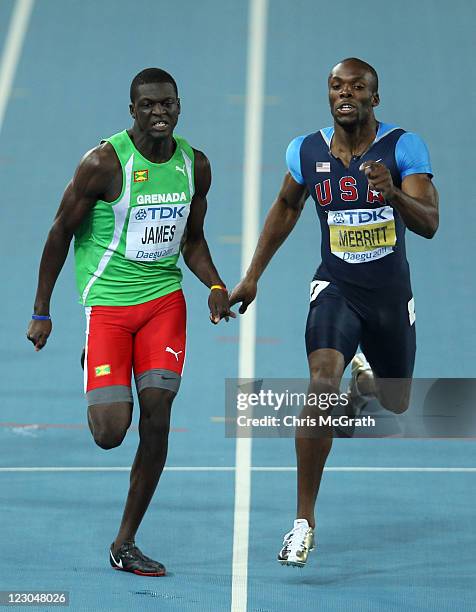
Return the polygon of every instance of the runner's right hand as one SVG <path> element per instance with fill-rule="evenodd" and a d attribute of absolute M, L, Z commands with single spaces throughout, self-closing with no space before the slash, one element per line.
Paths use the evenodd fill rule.
<path fill-rule="evenodd" d="M 51 320 L 31 320 L 29 324 L 26 336 L 28 340 L 33 343 L 36 351 L 41 350 L 46 344 L 48 338 L 51 333 L 52 329 L 52 324 Z"/>
<path fill-rule="evenodd" d="M 230 307 L 240 302 L 241 304 L 239 311 L 240 314 L 244 314 L 249 306 L 255 299 L 257 292 L 257 282 L 244 277 L 236 286 L 230 294 Z"/>

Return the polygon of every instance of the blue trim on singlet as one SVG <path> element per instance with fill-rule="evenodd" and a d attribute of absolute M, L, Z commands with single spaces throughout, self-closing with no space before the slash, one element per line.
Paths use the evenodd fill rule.
<path fill-rule="evenodd" d="M 433 176 L 429 153 L 428 149 L 425 143 L 417 134 L 410 132 L 406 132 L 400 136 L 395 149 L 395 157 L 398 169 L 402 180 L 409 175 L 419 173 L 424 173 Z M 303 141 L 308 135 L 305 135 L 294 138 L 289 145 L 286 152 L 286 161 L 288 169 L 295 181 L 301 184 L 305 183 L 301 170 L 300 148 Z M 373 145 L 391 132 L 400 128 L 396 125 L 379 122 L 376 137 Z M 334 133 L 334 127 L 330 126 L 320 130 L 321 135 L 329 147 Z"/>
<path fill-rule="evenodd" d="M 395 157 L 402 180 L 407 176 L 412 174 L 421 173 L 427 174 L 433 176 L 428 149 L 421 137 L 414 133 L 406 132 L 399 139 L 396 145 L 395 152 Z"/>
<path fill-rule="evenodd" d="M 400 127 L 396 125 L 379 122 L 376 136 L 373 145 L 380 140 L 385 136 L 394 130 L 401 129 Z M 322 136 L 328 145 L 329 147 L 334 133 L 334 126 L 329 127 L 323 128 L 320 131 Z"/>
<path fill-rule="evenodd" d="M 300 149 L 303 141 L 307 135 L 294 138 L 288 146 L 286 152 L 286 161 L 288 169 L 292 176 L 294 180 L 298 183 L 302 185 L 305 183 L 301 171 Z"/>
<path fill-rule="evenodd" d="M 327 128 L 322 128 L 320 131 L 322 136 L 330 149 L 331 142 L 334 132 L 334 127 L 325 127 Z"/>

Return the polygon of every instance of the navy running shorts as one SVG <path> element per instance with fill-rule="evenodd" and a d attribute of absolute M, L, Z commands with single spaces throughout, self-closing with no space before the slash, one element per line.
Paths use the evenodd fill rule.
<path fill-rule="evenodd" d="M 381 378 L 411 378 L 413 373 L 416 348 L 415 319 L 414 302 L 410 286 L 406 285 L 393 286 L 376 289 L 367 289 L 320 280 L 314 280 L 311 284 L 310 308 L 307 320 L 305 337 L 307 354 L 323 348 L 334 349 L 343 354 L 346 366 L 348 365 L 360 346 L 375 374 Z"/>

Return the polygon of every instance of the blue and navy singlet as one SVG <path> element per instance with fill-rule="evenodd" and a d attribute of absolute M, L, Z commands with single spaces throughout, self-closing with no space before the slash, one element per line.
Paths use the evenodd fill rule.
<path fill-rule="evenodd" d="M 286 159 L 289 170 L 295 181 L 301 184 L 306 184 L 315 203 L 322 230 L 321 254 L 322 260 L 314 278 L 348 284 L 370 289 L 397 284 L 410 284 L 409 270 L 405 246 L 405 226 L 397 210 L 388 204 L 380 193 L 369 188 L 367 177 L 358 167 L 365 161 L 382 161 L 390 171 L 395 185 L 400 188 L 403 179 L 410 174 L 423 173 L 433 176 L 427 147 L 420 137 L 393 125 L 379 123 L 375 141 L 361 157 L 353 157 L 348 168 L 330 152 L 330 145 L 335 128 L 329 127 L 308 135 L 295 138 L 287 148 Z"/>

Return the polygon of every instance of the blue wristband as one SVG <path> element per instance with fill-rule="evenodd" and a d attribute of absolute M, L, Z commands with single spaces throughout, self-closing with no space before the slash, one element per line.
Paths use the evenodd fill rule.
<path fill-rule="evenodd" d="M 33 320 L 51 320 L 51 316 L 49 315 L 37 315 L 33 314 L 32 317 Z"/>

